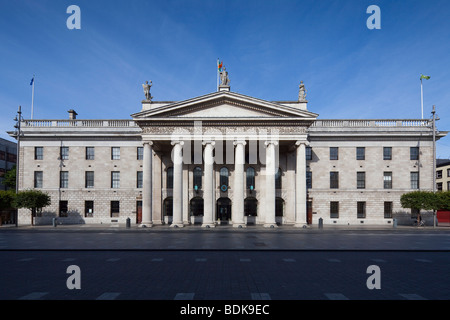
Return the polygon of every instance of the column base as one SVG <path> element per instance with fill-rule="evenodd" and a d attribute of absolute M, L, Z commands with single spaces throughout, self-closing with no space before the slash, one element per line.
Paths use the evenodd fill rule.
<path fill-rule="evenodd" d="M 153 223 L 151 222 L 140 222 L 142 223 L 138 226 L 142 228 L 151 227 L 153 226 Z"/>
<path fill-rule="evenodd" d="M 265 223 L 264 226 L 266 228 L 276 228 L 278 227 L 276 223 Z"/>
<path fill-rule="evenodd" d="M 169 226 L 175 228 L 180 228 L 184 227 L 184 224 L 182 223 L 173 223 Z"/>
<path fill-rule="evenodd" d="M 295 222 L 294 227 L 301 228 L 306 228 L 309 226 L 305 223 L 296 223 Z"/>
<path fill-rule="evenodd" d="M 216 227 L 214 223 L 204 223 L 200 226 L 203 228 L 214 228 Z"/>

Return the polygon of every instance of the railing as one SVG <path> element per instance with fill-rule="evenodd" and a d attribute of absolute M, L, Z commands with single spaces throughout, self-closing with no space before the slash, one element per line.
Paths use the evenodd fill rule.
<path fill-rule="evenodd" d="M 427 127 L 430 125 L 429 120 L 401 119 L 397 119 L 393 120 L 389 119 L 365 120 L 355 120 L 317 120 L 310 126 L 315 127 L 331 127 L 335 128 L 356 127 Z"/>
<path fill-rule="evenodd" d="M 26 127 L 111 127 L 115 128 L 120 127 L 137 127 L 137 124 L 132 120 L 24 120 L 23 126 Z"/>

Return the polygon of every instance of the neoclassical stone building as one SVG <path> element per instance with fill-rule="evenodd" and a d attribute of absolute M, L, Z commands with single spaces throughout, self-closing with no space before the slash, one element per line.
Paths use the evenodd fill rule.
<path fill-rule="evenodd" d="M 55 216 L 60 223 L 124 223 L 128 217 L 132 222 L 146 227 L 163 224 L 179 227 L 195 224 L 212 228 L 226 223 L 240 228 L 255 224 L 271 227 L 282 225 L 304 226 L 317 223 L 321 217 L 324 224 L 390 224 L 396 215 L 403 216 L 410 212 L 400 207 L 400 195 L 416 189 L 432 190 L 432 131 L 428 120 L 323 120 L 308 110 L 304 85 L 300 83 L 298 100 L 270 102 L 231 91 L 226 74 L 216 92 L 183 101 L 154 101 L 150 94 L 151 84 L 144 84 L 145 99 L 141 110 L 126 120 L 79 120 L 75 111 L 69 109 L 69 120 L 23 120 L 20 146 L 19 189 L 37 188 L 51 194 L 52 204 L 36 214 L 35 223 L 49 224 Z M 30 224 L 29 210 L 19 210 L 19 224 Z"/>

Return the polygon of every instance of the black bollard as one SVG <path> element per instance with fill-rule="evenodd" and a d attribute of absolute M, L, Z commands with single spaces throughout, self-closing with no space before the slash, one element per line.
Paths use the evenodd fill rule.
<path fill-rule="evenodd" d="M 129 217 L 126 219 L 126 228 L 130 228 L 131 220 Z"/>
<path fill-rule="evenodd" d="M 323 218 L 319 218 L 318 223 L 319 229 L 322 229 L 323 227 Z"/>

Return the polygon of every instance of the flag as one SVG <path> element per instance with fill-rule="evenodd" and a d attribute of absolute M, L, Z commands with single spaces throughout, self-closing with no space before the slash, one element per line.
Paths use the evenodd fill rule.
<path fill-rule="evenodd" d="M 33 77 L 30 82 L 30 85 L 33 85 L 34 79 L 34 77 Z"/>
<path fill-rule="evenodd" d="M 221 62 L 218 61 L 218 69 L 221 73 L 223 65 L 223 61 Z"/>
<path fill-rule="evenodd" d="M 430 76 L 428 76 L 421 74 L 420 80 L 425 79 L 427 80 L 430 79 Z"/>

